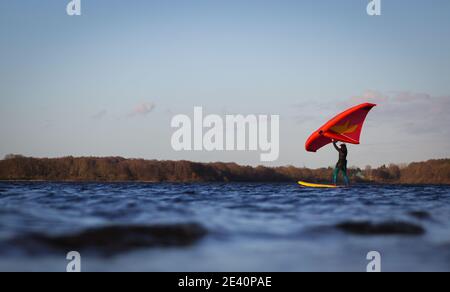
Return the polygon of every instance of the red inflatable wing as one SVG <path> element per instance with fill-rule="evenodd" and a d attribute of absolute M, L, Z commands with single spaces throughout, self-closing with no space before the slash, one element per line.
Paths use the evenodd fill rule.
<path fill-rule="evenodd" d="M 360 144 L 360 137 L 364 122 L 370 110 L 377 105 L 370 103 L 365 103 L 349 109 L 335 117 L 310 136 L 306 143 L 306 150 L 310 152 L 316 152 L 321 148 L 329 144 L 334 140 L 352 144 Z"/>

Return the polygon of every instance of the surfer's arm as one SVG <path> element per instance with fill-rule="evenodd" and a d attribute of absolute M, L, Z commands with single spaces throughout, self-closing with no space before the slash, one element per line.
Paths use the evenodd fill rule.
<path fill-rule="evenodd" d="M 334 139 L 333 144 L 334 148 L 339 152 L 340 152 L 340 150 L 338 146 L 337 147 L 337 143 Z"/>

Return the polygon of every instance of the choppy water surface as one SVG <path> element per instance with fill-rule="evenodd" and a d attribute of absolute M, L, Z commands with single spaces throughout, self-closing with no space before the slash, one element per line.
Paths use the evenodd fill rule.
<path fill-rule="evenodd" d="M 367 263 L 366 256 L 369 251 L 379 251 L 382 255 L 382 269 L 386 271 L 450 271 L 450 186 L 356 186 L 350 189 L 326 190 L 303 189 L 293 184 L 97 184 L 60 183 L 0 183 L 0 271 L 65 271 L 67 262 L 64 255 L 71 250 L 78 250 L 82 256 L 82 270 L 87 271 L 365 271 Z"/>

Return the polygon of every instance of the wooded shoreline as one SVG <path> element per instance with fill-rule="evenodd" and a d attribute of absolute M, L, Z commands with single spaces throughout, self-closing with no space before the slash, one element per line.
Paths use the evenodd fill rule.
<path fill-rule="evenodd" d="M 332 177 L 332 167 L 315 169 L 299 168 L 291 166 L 281 167 L 257 167 L 243 166 L 233 163 L 199 163 L 187 161 L 165 161 L 134 159 L 127 159 L 119 157 L 106 157 L 102 158 L 90 157 L 38 158 L 26 157 L 13 155 L 0 160 L 0 181 L 30 181 L 42 182 L 46 181 L 75 182 L 178 182 L 186 183 L 191 182 L 295 182 L 302 180 L 313 182 L 329 182 Z M 393 164 L 376 168 L 366 167 L 365 169 L 353 168 L 349 169 L 349 175 L 353 183 L 408 184 L 450 184 L 450 158 L 411 163 L 409 165 L 399 166 Z"/>

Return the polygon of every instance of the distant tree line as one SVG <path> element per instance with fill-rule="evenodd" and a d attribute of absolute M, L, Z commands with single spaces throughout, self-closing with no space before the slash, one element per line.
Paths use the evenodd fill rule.
<path fill-rule="evenodd" d="M 198 163 L 186 161 L 163 161 L 136 159 L 126 159 L 119 157 L 98 158 L 94 157 L 68 157 L 51 159 L 26 157 L 19 155 L 9 155 L 0 161 L 0 180 L 21 180 L 30 181 L 34 180 L 53 181 L 128 182 L 132 181 L 147 182 L 294 182 L 301 180 L 316 182 L 330 182 L 333 168 L 308 169 L 290 166 L 270 168 L 261 166 L 257 167 L 243 166 L 233 163 Z M 364 183 L 419 184 L 450 184 L 450 159 L 442 159 L 399 166 L 393 164 L 376 168 L 366 167 L 365 169 L 353 168 L 349 169 L 349 175 L 353 182 Z"/>

